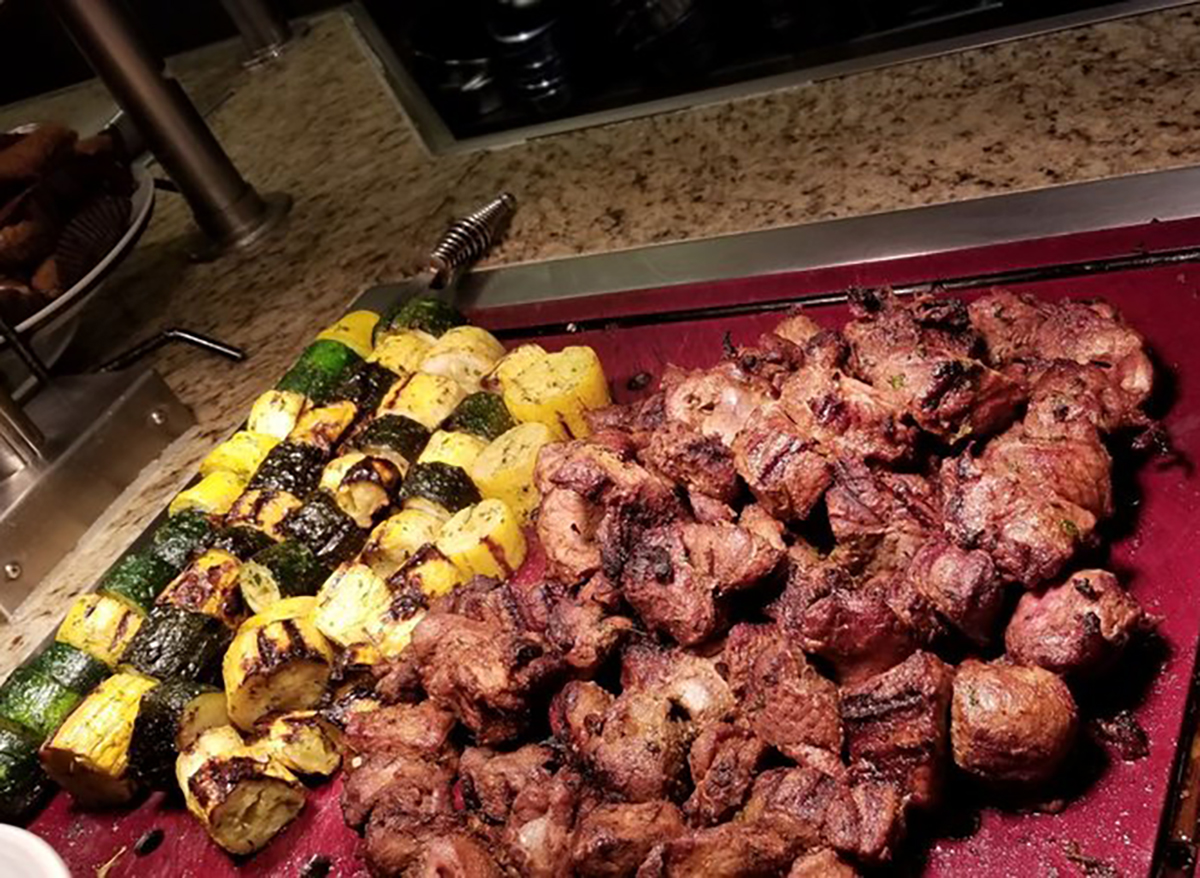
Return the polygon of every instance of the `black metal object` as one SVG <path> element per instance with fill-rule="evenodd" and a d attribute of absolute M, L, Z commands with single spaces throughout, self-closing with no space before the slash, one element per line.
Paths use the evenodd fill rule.
<path fill-rule="evenodd" d="M 257 62 L 277 57 L 293 36 L 292 26 L 273 0 L 220 0 L 223 6 L 240 33 L 249 53 L 251 62 Z"/>
<path fill-rule="evenodd" d="M 172 342 L 181 342 L 218 355 L 235 362 L 244 361 L 247 356 L 243 350 L 203 334 L 180 328 L 168 328 L 100 365 L 96 371 L 103 372 L 119 371 L 124 369 L 153 352 Z"/>
<path fill-rule="evenodd" d="M 118 0 L 49 0 L 53 8 L 74 41 L 138 130 L 143 134 L 153 153 L 184 195 L 202 232 L 219 248 L 243 247 L 255 242 L 280 224 L 291 202 L 286 196 L 262 196 L 242 177 L 180 85 L 166 74 L 163 60 L 151 50 Z"/>
<path fill-rule="evenodd" d="M 448 284 L 456 272 L 482 257 L 504 232 L 517 206 L 517 201 L 512 194 L 505 192 L 484 206 L 452 224 L 435 246 L 431 253 L 430 266 L 434 273 L 433 288 L 440 288 Z"/>

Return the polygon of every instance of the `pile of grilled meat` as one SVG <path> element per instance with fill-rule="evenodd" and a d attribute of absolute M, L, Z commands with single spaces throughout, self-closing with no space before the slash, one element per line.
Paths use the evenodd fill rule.
<path fill-rule="evenodd" d="M 985 789 L 1038 794 L 1068 763 L 1081 724 L 1073 691 L 1109 671 L 1128 643 L 1154 624 L 1109 571 L 1078 568 L 1113 508 L 1110 443 L 1153 440 L 1157 429 L 1144 412 L 1153 372 L 1142 338 L 1107 304 L 1036 299 L 999 290 L 973 302 L 864 293 L 853 297 L 854 319 L 837 331 L 823 330 L 802 314 L 790 315 L 752 348 L 731 349 L 713 369 L 667 371 L 658 392 L 637 403 L 593 412 L 591 438 L 546 447 L 535 474 L 543 498 L 536 529 L 546 556 L 546 577 L 531 583 L 476 580 L 430 607 L 402 661 L 380 672 L 375 693 L 388 706 L 350 717 L 343 807 L 347 824 L 364 831 L 366 859 L 377 875 L 678 876 L 852 876 L 890 862 L 913 819 L 938 806 L 953 772 Z"/>

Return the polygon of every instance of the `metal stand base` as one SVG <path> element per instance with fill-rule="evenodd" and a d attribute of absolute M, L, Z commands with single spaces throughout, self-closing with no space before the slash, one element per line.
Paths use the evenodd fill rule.
<path fill-rule="evenodd" d="M 26 406 L 26 412 L 46 437 L 46 456 L 0 481 L 0 617 L 9 621 L 47 573 L 71 550 L 95 520 L 164 448 L 196 422 L 190 411 L 176 398 L 158 374 L 148 370 L 59 378 Z"/>
<path fill-rule="evenodd" d="M 199 231 L 190 237 L 186 244 L 188 256 L 192 261 L 199 263 L 211 262 L 228 253 L 250 249 L 282 229 L 293 203 L 291 196 L 284 193 L 267 193 L 261 196 L 267 208 L 261 215 L 259 222 L 253 227 L 243 230 L 239 236 L 222 240 L 215 240 Z"/>
<path fill-rule="evenodd" d="M 241 66 L 248 71 L 254 71 L 284 56 L 290 49 L 294 47 L 299 39 L 307 35 L 310 29 L 307 23 L 300 21 L 290 22 L 290 34 L 285 41 L 272 44 L 250 52 L 241 62 Z"/>

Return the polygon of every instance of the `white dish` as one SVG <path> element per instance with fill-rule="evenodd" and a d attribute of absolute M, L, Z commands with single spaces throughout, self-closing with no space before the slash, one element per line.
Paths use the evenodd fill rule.
<path fill-rule="evenodd" d="M 0 875 L 24 878 L 71 878 L 69 870 L 63 861 L 48 843 L 36 835 L 18 827 L 7 825 L 0 825 Z"/>

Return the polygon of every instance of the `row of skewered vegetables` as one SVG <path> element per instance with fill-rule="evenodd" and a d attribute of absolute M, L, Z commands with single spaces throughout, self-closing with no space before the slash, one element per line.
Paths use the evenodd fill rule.
<path fill-rule="evenodd" d="M 418 298 L 382 318 L 373 312 L 354 311 L 317 337 L 279 383 L 256 400 L 245 426 L 203 459 L 199 480 L 176 496 L 146 546 L 128 553 L 72 605 L 51 645 L 0 685 L 0 818 L 13 822 L 29 815 L 56 782 L 84 806 L 128 803 L 141 789 L 181 789 L 188 807 L 227 851 L 242 854 L 257 850 L 293 818 L 305 801 L 299 776 L 327 776 L 339 763 L 337 712 L 327 710 L 339 671 L 392 659 L 405 648 L 429 601 L 477 575 L 507 578 L 526 558 L 525 527 L 539 500 L 532 473 L 542 446 L 587 434 L 584 411 L 609 403 L 607 382 L 594 351 L 579 346 L 551 354 L 533 344 L 507 352 L 497 340 L 439 300 Z M 371 709 L 371 699 L 359 699 L 350 709 Z"/>

